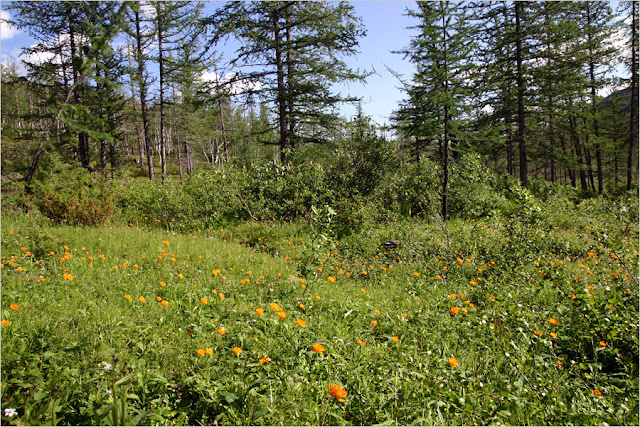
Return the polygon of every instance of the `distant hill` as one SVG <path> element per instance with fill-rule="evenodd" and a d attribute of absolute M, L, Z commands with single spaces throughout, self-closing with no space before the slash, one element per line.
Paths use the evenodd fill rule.
<path fill-rule="evenodd" d="M 628 114 L 630 109 L 631 95 L 631 88 L 626 88 L 615 92 L 605 98 L 601 102 L 601 109 L 605 110 L 609 110 L 613 113 L 617 113 Z"/>

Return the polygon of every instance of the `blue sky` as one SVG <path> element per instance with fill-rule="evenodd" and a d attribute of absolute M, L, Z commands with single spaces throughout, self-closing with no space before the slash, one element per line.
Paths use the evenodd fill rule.
<path fill-rule="evenodd" d="M 406 28 L 414 24 L 411 18 L 404 16 L 407 8 L 415 8 L 415 1 L 386 1 L 352 1 L 356 16 L 360 17 L 367 30 L 367 36 L 360 40 L 359 54 L 343 58 L 350 67 L 376 72 L 363 83 L 351 83 L 337 86 L 333 89 L 344 94 L 349 94 L 362 98 L 362 108 L 364 113 L 380 124 L 389 124 L 389 117 L 404 95 L 399 88 L 402 84 L 386 69 L 388 67 L 410 79 L 414 67 L 399 54 L 392 54 L 391 51 L 398 50 L 408 46 L 413 31 Z M 2 25 L 0 48 L 0 57 L 3 63 L 10 59 L 17 61 L 22 49 L 35 43 L 24 30 L 15 32 Z M 352 105 L 342 105 L 341 112 L 346 118 L 355 115 L 356 108 Z M 207 2 L 206 11 L 211 11 L 220 4 L 216 2 Z M 2 18 L 7 18 L 7 11 L 3 8 L 8 2 L 2 2 Z M 224 56 L 229 59 L 232 50 Z M 231 47 L 219 47 L 223 51 Z"/>

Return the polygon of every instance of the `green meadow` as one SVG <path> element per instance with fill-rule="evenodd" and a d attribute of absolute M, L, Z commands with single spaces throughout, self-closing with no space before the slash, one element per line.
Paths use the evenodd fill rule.
<path fill-rule="evenodd" d="M 627 230 L 592 206 L 591 215 L 584 202 L 557 227 L 552 214 L 543 221 L 507 220 L 501 217 L 443 222 L 410 217 L 362 228 L 340 240 L 326 234 L 333 210 L 314 208 L 312 215 L 289 221 L 246 220 L 203 229 L 176 218 L 139 217 L 128 221 L 118 216 L 98 227 L 59 224 L 37 213 L 2 212 L 2 408 L 14 408 L 18 414 L 1 421 L 18 425 L 225 425 L 457 425 L 472 424 L 567 425 L 638 424 L 638 233 Z M 398 240 L 396 248 L 383 246 L 391 238 Z"/>

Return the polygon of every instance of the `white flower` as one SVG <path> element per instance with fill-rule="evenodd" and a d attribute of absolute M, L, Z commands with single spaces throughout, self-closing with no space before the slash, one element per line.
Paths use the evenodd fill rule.
<path fill-rule="evenodd" d="M 112 369 L 112 365 L 108 363 L 104 362 L 103 361 L 104 367 L 102 368 L 106 371 L 110 371 Z"/>
<path fill-rule="evenodd" d="M 4 413 L 5 416 L 8 417 L 12 417 L 16 415 L 17 415 L 17 410 L 13 408 L 5 408 Z"/>

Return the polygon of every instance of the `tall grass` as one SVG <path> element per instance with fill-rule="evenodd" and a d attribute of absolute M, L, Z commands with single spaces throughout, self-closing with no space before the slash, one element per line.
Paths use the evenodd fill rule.
<path fill-rule="evenodd" d="M 56 225 L 40 215 L 4 213 L 2 224 L 2 408 L 16 408 L 17 416 L 2 416 L 3 424 L 257 424 L 265 425 L 308 424 L 628 424 L 638 424 L 638 240 L 602 229 L 565 229 L 491 219 L 484 221 L 454 221 L 445 226 L 414 218 L 366 229 L 339 242 L 326 233 L 327 227 L 310 219 L 284 223 L 250 221 L 224 227 L 178 232 L 152 228 L 152 218 L 136 223 L 107 225 L 97 228 Z M 386 250 L 380 246 L 389 237 L 402 240 L 399 248 Z M 334 384 L 348 392 L 343 399 L 330 393 Z"/>

